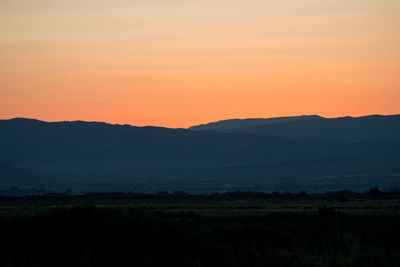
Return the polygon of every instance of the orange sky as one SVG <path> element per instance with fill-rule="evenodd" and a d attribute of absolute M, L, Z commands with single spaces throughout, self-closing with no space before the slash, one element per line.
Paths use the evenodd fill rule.
<path fill-rule="evenodd" d="M 101 121 L 138 125 L 155 125 L 171 127 L 187 127 L 191 125 L 230 118 L 267 117 L 308 114 L 317 114 L 329 117 L 349 115 L 355 116 L 371 114 L 400 114 L 400 0 L 286 0 L 276 1 L 254 0 L 171 0 L 167 1 L 155 0 L 0 0 L 0 118 L 27 117 L 50 121 L 75 120 Z"/>

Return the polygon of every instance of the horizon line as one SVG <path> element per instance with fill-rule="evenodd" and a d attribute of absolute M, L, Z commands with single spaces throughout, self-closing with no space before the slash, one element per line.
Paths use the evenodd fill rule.
<path fill-rule="evenodd" d="M 323 119 L 329 119 L 352 118 L 359 118 L 377 116 L 395 116 L 400 115 L 400 113 L 392 114 L 379 114 L 375 113 L 371 114 L 359 116 L 349 116 L 327 117 L 316 114 L 291 115 L 280 116 L 266 117 L 256 117 L 234 118 L 230 118 L 212 121 L 207 122 L 203 123 L 193 124 L 188 127 L 172 127 L 156 125 L 136 125 L 128 123 L 117 123 L 105 121 L 91 120 L 83 120 L 79 119 L 75 120 L 48 120 L 29 117 L 18 117 L 20 116 L 9 118 L 0 118 L 2 121 L 19 119 L 32 120 L 48 123 L 76 122 L 97 123 L 103 123 L 111 125 L 115 125 L 137 127 L 153 127 L 175 129 L 188 129 L 195 126 L 205 125 L 224 121 L 235 120 L 241 120 L 264 119 L 287 118 L 293 117 L 312 116 L 317 116 Z"/>

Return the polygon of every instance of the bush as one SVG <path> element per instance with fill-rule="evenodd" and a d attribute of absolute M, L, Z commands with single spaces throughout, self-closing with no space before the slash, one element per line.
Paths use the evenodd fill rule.
<path fill-rule="evenodd" d="M 339 213 L 335 211 L 334 208 L 328 206 L 324 204 L 318 207 L 318 215 L 321 217 L 332 217 L 338 214 Z"/>

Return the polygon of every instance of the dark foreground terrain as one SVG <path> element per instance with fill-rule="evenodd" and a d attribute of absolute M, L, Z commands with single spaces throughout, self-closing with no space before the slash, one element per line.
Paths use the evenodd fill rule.
<path fill-rule="evenodd" d="M 338 192 L 315 195 L 287 193 L 283 194 L 247 193 L 242 192 L 207 195 L 186 195 L 182 193 L 149 195 L 127 194 L 92 194 L 77 196 L 55 195 L 23 197 L 0 197 L 0 266 L 400 266 L 400 200 L 398 192 L 384 193 L 372 189 L 365 193 Z"/>

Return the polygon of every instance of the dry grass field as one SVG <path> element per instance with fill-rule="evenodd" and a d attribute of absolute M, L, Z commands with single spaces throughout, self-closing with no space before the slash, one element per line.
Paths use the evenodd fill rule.
<path fill-rule="evenodd" d="M 282 194 L 230 193 L 214 195 L 158 195 L 102 194 L 75 196 L 60 195 L 28 197 L 0 197 L 0 234 L 2 238 L 0 248 L 0 266 L 400 266 L 400 200 L 394 193 L 360 194 L 342 192 L 335 195 L 324 194 L 318 195 Z"/>

